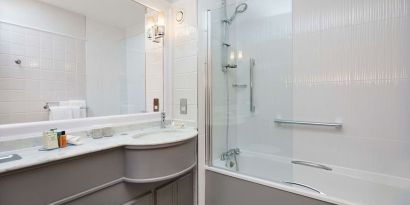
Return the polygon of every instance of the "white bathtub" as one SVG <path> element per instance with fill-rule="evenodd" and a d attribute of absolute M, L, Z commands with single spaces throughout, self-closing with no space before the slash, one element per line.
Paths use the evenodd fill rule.
<path fill-rule="evenodd" d="M 270 155 L 249 152 L 242 150 L 239 156 L 239 172 L 227 169 L 224 162 L 219 160 L 214 161 L 213 167 L 207 167 L 208 170 L 228 175 L 272 187 L 295 193 L 336 204 L 351 205 L 410 205 L 410 180 L 408 179 L 368 172 L 329 165 L 334 170 L 330 171 L 299 165 L 295 165 L 291 163 L 291 159 L 282 158 Z M 282 183 L 285 181 L 299 183 L 319 190 L 322 194 L 300 186 L 293 186 Z"/>

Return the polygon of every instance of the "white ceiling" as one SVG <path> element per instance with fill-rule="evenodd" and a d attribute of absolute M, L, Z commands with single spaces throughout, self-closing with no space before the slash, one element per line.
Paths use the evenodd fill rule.
<path fill-rule="evenodd" d="M 88 17 L 108 24 L 114 26 L 121 28 L 126 28 L 130 26 L 140 24 L 144 24 L 145 18 L 145 6 L 138 3 L 133 0 L 38 0 L 76 13 L 84 15 Z"/>

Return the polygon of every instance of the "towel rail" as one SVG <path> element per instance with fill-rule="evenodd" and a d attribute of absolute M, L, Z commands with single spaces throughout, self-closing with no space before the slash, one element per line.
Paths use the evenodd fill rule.
<path fill-rule="evenodd" d="M 46 102 L 46 103 L 43 107 L 43 109 L 48 110 L 50 110 L 50 104 L 59 104 L 59 102 Z M 89 107 L 80 107 L 80 109 L 85 110 L 89 109 L 87 108 Z"/>

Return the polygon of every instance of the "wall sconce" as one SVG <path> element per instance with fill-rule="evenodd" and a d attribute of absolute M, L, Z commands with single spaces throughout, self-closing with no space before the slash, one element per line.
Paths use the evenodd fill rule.
<path fill-rule="evenodd" d="M 153 42 L 158 43 L 160 42 L 160 38 L 161 39 L 164 37 L 165 33 L 165 21 L 164 14 L 161 12 L 160 12 L 157 17 L 156 22 L 155 19 L 153 16 L 148 17 L 147 20 L 147 38 Z"/>

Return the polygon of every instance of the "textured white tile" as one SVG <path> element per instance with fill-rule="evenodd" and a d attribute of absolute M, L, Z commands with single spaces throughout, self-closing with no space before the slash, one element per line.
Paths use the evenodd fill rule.
<path fill-rule="evenodd" d="M 185 98 L 183 99 L 187 99 L 188 106 L 189 105 L 193 105 L 197 104 L 197 93 L 196 89 L 175 89 L 173 93 L 173 98 L 174 102 L 173 103 L 177 105 L 181 104 L 180 103 L 180 99 Z"/>
<path fill-rule="evenodd" d="M 10 52 L 10 44 L 7 42 L 0 42 L 0 54 L 9 54 Z"/>
<path fill-rule="evenodd" d="M 17 55 L 24 56 L 25 54 L 25 48 L 23 44 L 21 44 L 11 43 L 10 46 L 10 52 L 9 54 L 13 55 Z"/>
<path fill-rule="evenodd" d="M 40 34 L 38 33 L 34 33 L 30 32 L 32 33 L 27 33 L 26 38 L 26 45 L 28 46 L 40 48 L 41 42 Z"/>
<path fill-rule="evenodd" d="M 10 56 L 6 54 L 0 54 L 0 66 L 9 66 L 10 64 Z"/>
<path fill-rule="evenodd" d="M 10 42 L 10 31 L 4 29 L 0 29 L 0 42 Z"/>
<path fill-rule="evenodd" d="M 192 56 L 190 57 L 177 59 L 176 58 L 174 62 L 173 73 L 176 74 L 182 74 L 186 73 L 195 72 L 197 71 L 197 56 Z"/>
<path fill-rule="evenodd" d="M 22 90 L 0 90 L 0 101 L 4 102 L 17 101 L 24 101 L 25 99 L 25 92 Z"/>
<path fill-rule="evenodd" d="M 25 43 L 25 35 L 23 30 L 19 31 L 11 31 L 10 34 L 10 42 L 16 44 L 20 44 L 24 45 Z"/>
<path fill-rule="evenodd" d="M 177 45 L 175 46 L 173 51 L 174 53 L 174 59 L 178 59 L 186 57 L 191 57 L 196 55 L 197 53 L 197 41 L 190 41 L 183 44 Z"/>
<path fill-rule="evenodd" d="M 196 89 L 197 85 L 197 73 L 189 73 L 187 74 L 182 74 L 174 75 L 173 82 L 173 88 L 176 89 Z"/>
<path fill-rule="evenodd" d="M 188 105 L 187 108 L 187 114 L 180 114 L 180 109 L 179 105 L 174 105 L 173 110 L 174 119 L 183 120 L 193 121 L 197 121 L 197 105 Z"/>

